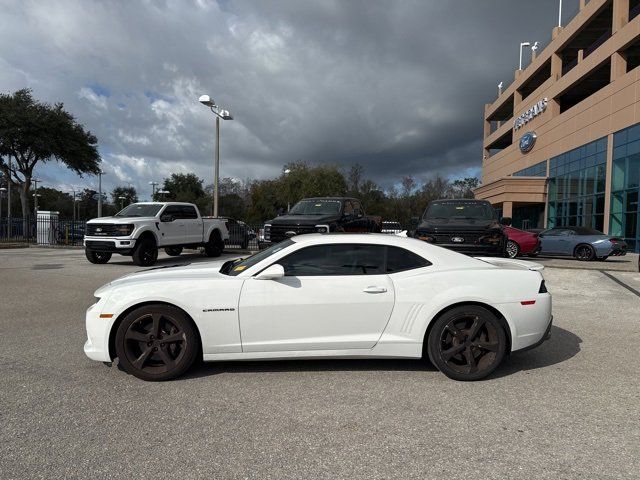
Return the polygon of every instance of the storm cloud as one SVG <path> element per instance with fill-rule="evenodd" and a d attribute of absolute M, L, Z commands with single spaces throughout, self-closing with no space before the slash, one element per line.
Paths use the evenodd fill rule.
<path fill-rule="evenodd" d="M 337 0 L 243 1 L 29 1 L 19 0 L 0 3 L 0 89 L 5 93 L 29 86 L 39 100 L 62 103 L 98 137 L 105 170 L 105 187 L 130 182 L 148 197 L 148 180 L 160 180 L 173 172 L 194 172 L 211 182 L 215 117 L 196 100 L 205 92 L 234 114 L 235 120 L 223 122 L 221 130 L 221 177 L 262 178 L 277 175 L 285 163 L 298 160 L 342 165 L 363 164 L 366 176 L 387 186 L 406 174 L 422 179 L 438 173 L 447 176 L 478 174 L 480 168 L 483 104 L 495 100 L 498 82 L 511 83 L 517 63 L 519 41 L 548 43 L 557 18 L 558 0 L 463 0 L 401 1 Z M 95 187 L 95 178 L 81 179 L 53 164 L 36 172 L 52 187 Z M 565 17 L 570 17 L 577 7 L 577 0 L 565 0 Z"/>

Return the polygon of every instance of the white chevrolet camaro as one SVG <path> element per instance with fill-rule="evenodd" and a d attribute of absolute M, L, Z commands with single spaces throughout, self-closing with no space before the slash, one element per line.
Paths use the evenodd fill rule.
<path fill-rule="evenodd" d="M 446 376 L 459 380 L 478 380 L 490 374 L 509 353 L 537 346 L 549 336 L 552 320 L 550 299 L 538 264 L 518 260 L 473 258 L 411 238 L 377 234 L 313 234 L 293 237 L 245 259 L 152 269 L 124 276 L 96 290 L 97 302 L 87 310 L 85 353 L 93 360 L 111 362 L 117 357 L 123 369 L 144 380 L 168 380 L 186 372 L 198 356 L 207 361 L 331 358 L 428 358 Z"/>

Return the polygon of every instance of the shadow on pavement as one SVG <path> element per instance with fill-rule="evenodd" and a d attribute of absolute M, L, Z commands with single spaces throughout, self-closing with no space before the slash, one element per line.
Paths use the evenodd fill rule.
<path fill-rule="evenodd" d="M 180 379 L 189 379 L 209 376 L 224 373 L 250 373 L 344 371 L 429 371 L 434 372 L 435 368 L 428 360 L 414 359 L 359 359 L 327 360 L 319 359 L 317 360 L 302 360 L 205 362 L 197 366 Z M 535 349 L 520 353 L 515 353 L 505 359 L 500 367 L 489 378 L 500 378 L 521 371 L 532 370 L 552 366 L 563 362 L 571 358 L 580 352 L 581 338 L 569 331 L 553 325 L 551 338 Z"/>

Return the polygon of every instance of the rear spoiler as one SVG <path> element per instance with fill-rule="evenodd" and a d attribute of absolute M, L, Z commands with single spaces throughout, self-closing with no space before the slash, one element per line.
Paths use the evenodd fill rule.
<path fill-rule="evenodd" d="M 540 271 L 544 269 L 543 265 L 538 263 L 524 260 L 516 259 L 512 259 L 496 257 L 474 257 L 475 259 L 500 267 L 505 266 L 503 267 L 517 266 L 528 269 L 534 271 Z"/>

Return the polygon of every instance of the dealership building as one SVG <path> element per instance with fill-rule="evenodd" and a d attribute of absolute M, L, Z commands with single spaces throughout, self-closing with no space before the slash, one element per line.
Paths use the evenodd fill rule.
<path fill-rule="evenodd" d="M 565 27 L 555 27 L 548 45 L 535 55 L 530 65 L 515 72 L 515 80 L 501 91 L 494 102 L 485 106 L 482 175 L 482 184 L 475 192 L 477 198 L 489 200 L 503 217 L 512 217 L 514 226 L 524 228 L 548 228 L 556 226 L 588 226 L 625 239 L 631 251 L 640 251 L 640 240 L 638 199 L 640 178 L 640 38 L 640 0 L 580 0 L 580 10 Z"/>

